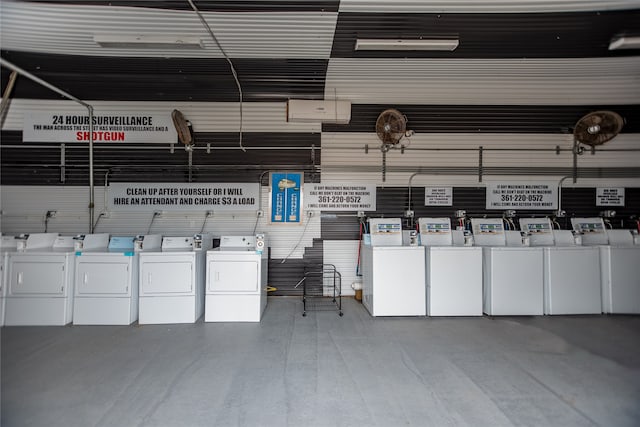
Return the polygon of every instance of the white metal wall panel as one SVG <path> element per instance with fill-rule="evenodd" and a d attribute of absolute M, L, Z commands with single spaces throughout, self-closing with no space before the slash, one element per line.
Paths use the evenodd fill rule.
<path fill-rule="evenodd" d="M 617 105 L 640 103 L 640 56 L 630 57 L 552 59 L 449 59 L 399 58 L 389 59 L 367 58 L 332 58 L 329 62 L 324 96 L 348 100 L 357 104 L 384 104 L 451 105 L 456 104 L 479 105 Z"/>
<path fill-rule="evenodd" d="M 554 152 L 556 145 L 565 150 L 571 150 L 574 138 L 569 134 L 473 134 L 465 133 L 443 134 L 416 134 L 411 139 L 409 147 L 403 155 L 398 148 L 387 152 L 387 168 L 386 180 L 382 182 L 382 155 L 378 138 L 374 133 L 326 133 L 322 133 L 322 182 L 360 182 L 375 183 L 381 186 L 407 186 L 410 176 L 421 168 L 428 167 L 477 167 L 479 163 L 478 147 L 483 145 L 483 167 L 559 167 L 572 168 L 573 158 L 571 151 L 563 151 L 559 155 Z M 608 151 L 597 152 L 593 155 L 587 151 L 578 158 L 578 167 L 637 167 L 640 163 L 640 152 Z M 452 170 L 451 175 L 418 176 L 413 180 L 414 185 L 475 185 L 479 184 L 477 175 L 461 175 Z M 638 134 L 621 134 L 600 148 L 621 150 L 638 148 Z M 587 180 L 580 179 L 579 186 L 604 185 L 605 181 L 613 185 L 640 186 L 640 181 L 636 179 Z M 472 151 L 428 151 L 410 150 L 429 147 L 474 149 Z M 516 148 L 547 149 L 553 151 L 490 151 L 493 149 Z M 496 179 L 495 176 L 485 176 L 483 180 Z M 369 144 L 369 152 L 365 154 L 364 146 Z M 400 167 L 401 172 L 392 170 Z M 539 180 L 544 177 L 530 177 Z M 522 176 L 512 178 L 522 180 Z"/>
<path fill-rule="evenodd" d="M 29 186 L 1 186 L 0 208 L 2 212 L 1 233 L 13 234 L 44 231 L 44 219 L 47 210 L 57 210 L 56 217 L 49 220 L 48 231 L 69 235 L 88 232 L 89 213 L 88 208 L 89 191 L 87 187 Z M 305 223 L 293 225 L 270 224 L 267 216 L 260 218 L 256 228 L 256 217 L 254 213 L 227 213 L 223 214 L 214 212 L 214 216 L 208 219 L 204 231 L 218 235 L 243 235 L 252 234 L 255 226 L 257 232 L 267 233 L 272 258 L 283 259 L 287 257 L 293 259 L 302 258 L 306 247 L 312 247 L 314 238 L 320 238 L 320 219 L 319 214 L 311 218 L 308 227 Z M 178 212 L 166 213 L 154 220 L 150 230 L 153 211 L 143 213 L 133 212 L 110 212 L 108 218 L 100 218 L 94 231 L 115 234 L 130 235 L 151 233 L 169 235 L 189 235 L 201 232 L 204 219 L 204 212 L 182 213 Z M 99 214 L 104 208 L 104 187 L 95 187 L 95 215 L 97 220 Z M 268 213 L 269 199 L 269 190 L 265 186 L 262 190 L 262 207 Z"/>
<path fill-rule="evenodd" d="M 149 57 L 193 57 L 223 58 L 222 54 L 193 11 L 187 11 L 107 6 L 61 5 L 41 4 L 3 0 L 0 22 L 3 49 L 20 51 L 41 52 L 75 55 Z M 337 17 L 336 12 L 269 12 L 251 13 L 201 12 L 228 56 L 232 58 L 329 58 Z M 138 49 L 102 48 L 92 38 L 96 35 L 137 35 L 201 37 L 205 49 Z"/>
<path fill-rule="evenodd" d="M 93 101 L 87 100 L 95 109 L 94 114 L 109 113 L 127 114 L 131 113 L 140 114 L 141 112 L 170 114 L 173 109 L 179 109 L 192 124 L 195 132 L 237 132 L 239 128 L 239 103 L 235 102 L 161 102 L 139 101 Z M 321 132 L 321 123 L 287 123 L 286 118 L 286 103 L 253 102 L 243 104 L 243 131 L 248 132 Z M 28 112 L 42 112 L 71 111 L 86 115 L 87 109 L 72 101 L 51 100 L 13 99 L 10 104 L 3 130 L 22 130 L 24 114 Z"/>
<path fill-rule="evenodd" d="M 333 264 L 341 275 L 342 281 L 342 295 L 354 295 L 355 293 L 351 285 L 357 279 L 356 272 L 357 260 L 359 241 L 355 240 L 323 240 L 323 262 L 326 264 Z"/>
<path fill-rule="evenodd" d="M 573 12 L 615 10 L 637 8 L 638 4 L 637 0 L 392 0 L 341 0 L 339 10 L 341 12 L 356 12 L 365 13 L 369 12 L 386 13 L 516 13 Z"/>

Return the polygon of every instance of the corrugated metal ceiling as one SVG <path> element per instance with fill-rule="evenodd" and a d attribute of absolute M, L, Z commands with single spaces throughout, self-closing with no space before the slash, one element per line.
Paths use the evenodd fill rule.
<path fill-rule="evenodd" d="M 182 11 L 145 8 L 48 4 L 38 4 L 26 2 L 4 1 L 0 23 L 2 30 L 2 50 L 79 55 L 129 57 L 221 58 L 222 54 L 193 11 Z M 256 13 L 202 12 L 205 18 L 228 55 L 233 58 L 328 58 L 331 50 L 337 14 L 329 12 L 263 12 Z M 94 35 L 135 36 L 156 36 L 197 37 L 201 39 L 205 49 L 195 49 L 103 48 L 93 40 Z"/>
<path fill-rule="evenodd" d="M 392 0 L 341 0 L 339 11 L 344 12 L 408 13 L 523 13 L 531 12 L 542 13 L 576 11 L 615 10 L 634 8 L 638 6 L 637 0 L 489 0 Z"/>
<path fill-rule="evenodd" d="M 529 105 L 640 104 L 640 56 L 620 58 L 530 59 L 378 59 L 371 58 L 332 59 L 329 63 L 325 96 L 329 98 L 337 94 L 338 98 L 350 100 L 355 103 L 383 104 L 396 103 L 416 104 Z"/>

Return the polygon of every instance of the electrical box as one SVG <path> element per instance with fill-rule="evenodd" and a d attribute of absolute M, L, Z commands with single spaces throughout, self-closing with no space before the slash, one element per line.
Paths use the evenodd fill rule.
<path fill-rule="evenodd" d="M 530 244 L 532 246 L 554 246 L 554 236 L 551 222 L 549 218 L 520 218 L 519 222 L 521 231 L 529 234 Z"/>
<path fill-rule="evenodd" d="M 419 218 L 418 222 L 420 233 L 420 241 L 422 246 L 452 246 L 453 241 L 450 218 Z"/>
<path fill-rule="evenodd" d="M 498 218 L 472 218 L 471 221 L 475 245 L 480 246 L 506 246 L 506 240 L 503 220 Z"/>
<path fill-rule="evenodd" d="M 371 246 L 402 246 L 403 242 L 401 218 L 369 218 L 369 224 L 371 239 Z"/>
<path fill-rule="evenodd" d="M 582 235 L 582 243 L 585 245 L 606 245 L 609 243 L 603 219 L 598 217 L 593 217 L 591 218 L 571 218 L 571 221 L 573 229 Z"/>

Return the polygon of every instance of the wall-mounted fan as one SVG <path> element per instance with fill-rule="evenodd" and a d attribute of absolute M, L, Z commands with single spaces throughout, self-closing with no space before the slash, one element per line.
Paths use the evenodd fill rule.
<path fill-rule="evenodd" d="M 386 180 L 386 154 L 390 149 L 394 147 L 405 137 L 413 135 L 413 132 L 407 130 L 407 118 L 399 111 L 395 109 L 386 109 L 378 117 L 376 123 L 376 133 L 382 144 L 380 148 L 383 156 L 382 161 L 382 179 L 384 183 Z"/>
<path fill-rule="evenodd" d="M 406 134 L 407 118 L 402 113 L 395 109 L 387 109 L 378 116 L 376 123 L 376 131 L 377 135 L 382 142 L 381 150 L 387 151 L 392 147 L 400 142 L 400 141 Z"/>
<path fill-rule="evenodd" d="M 621 130 L 624 124 L 623 118 L 618 114 L 612 111 L 596 111 L 588 114 L 579 119 L 574 128 L 574 146 L 578 154 L 582 153 L 582 148 L 580 144 L 589 145 L 593 150 L 596 146 L 601 145 L 614 138 Z"/>
<path fill-rule="evenodd" d="M 194 144 L 193 133 L 191 122 L 186 119 L 180 110 L 174 109 L 171 115 L 173 123 L 176 129 L 179 141 L 184 144 L 186 150 L 191 150 Z"/>

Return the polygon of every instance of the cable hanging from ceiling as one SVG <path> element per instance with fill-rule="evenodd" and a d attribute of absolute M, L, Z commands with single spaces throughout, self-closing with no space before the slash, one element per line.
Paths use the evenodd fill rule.
<path fill-rule="evenodd" d="M 187 0 L 190 5 L 199 18 L 205 28 L 225 58 L 229 65 L 238 89 L 239 95 L 239 117 L 240 121 L 239 132 L 239 146 L 245 153 L 246 151 L 242 144 L 243 128 L 243 95 L 241 86 L 236 71 L 232 62 L 224 50 L 207 22 L 202 14 L 196 6 L 193 0 Z"/>

